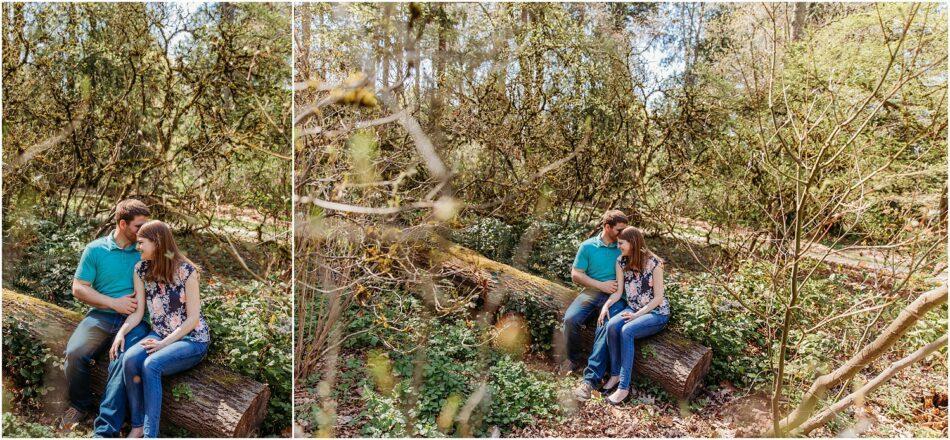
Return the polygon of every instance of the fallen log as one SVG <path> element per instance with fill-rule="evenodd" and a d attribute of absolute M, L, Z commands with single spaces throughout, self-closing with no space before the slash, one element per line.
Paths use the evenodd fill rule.
<path fill-rule="evenodd" d="M 555 282 L 526 273 L 511 266 L 488 259 L 469 249 L 453 244 L 440 248 L 433 248 L 429 255 L 430 264 L 441 269 L 456 285 L 482 290 L 482 309 L 493 313 L 504 308 L 504 303 L 529 296 L 536 306 L 549 311 L 561 320 L 564 312 L 579 292 Z M 709 369 L 712 358 L 712 350 L 671 331 L 664 331 L 657 335 L 638 341 L 634 364 L 635 373 L 654 381 L 676 398 L 687 399 L 694 395 Z M 549 335 L 553 339 L 550 359 L 556 361 L 563 359 L 564 347 L 559 327 L 553 331 L 534 328 L 529 330 L 536 334 Z M 584 350 L 588 355 L 592 344 L 595 321 L 585 327 Z"/>
<path fill-rule="evenodd" d="M 162 421 L 186 429 L 196 437 L 249 437 L 255 435 L 266 414 L 270 391 L 268 386 L 205 360 L 193 369 L 163 378 L 163 398 Z M 63 357 L 68 339 L 82 318 L 80 314 L 30 296 L 3 289 L 3 320 L 12 319 L 21 322 L 32 335 L 48 347 L 54 356 Z M 92 387 L 94 393 L 101 394 L 107 378 L 108 354 L 104 353 L 94 362 Z M 176 401 L 172 391 L 176 388 L 188 390 L 187 394 Z"/>

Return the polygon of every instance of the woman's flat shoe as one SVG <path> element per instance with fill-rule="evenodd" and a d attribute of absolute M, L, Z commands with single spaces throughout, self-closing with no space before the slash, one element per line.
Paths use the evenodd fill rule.
<path fill-rule="evenodd" d="M 633 392 L 628 392 L 628 393 L 621 401 L 617 402 L 615 402 L 609 398 L 609 396 L 605 397 L 605 401 L 610 405 L 614 406 L 618 406 L 629 401 L 631 399 L 632 393 Z"/>
<path fill-rule="evenodd" d="M 606 395 L 615 391 L 618 387 L 620 383 L 618 379 L 612 386 L 608 388 L 606 385 L 606 381 L 598 390 L 601 394 Z"/>

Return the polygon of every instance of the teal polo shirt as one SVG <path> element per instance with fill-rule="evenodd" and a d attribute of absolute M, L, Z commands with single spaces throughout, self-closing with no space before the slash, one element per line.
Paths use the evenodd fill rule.
<path fill-rule="evenodd" d="M 96 291 L 110 297 L 116 298 L 133 293 L 133 274 L 136 263 L 140 261 L 140 254 L 134 243 L 121 249 L 114 239 L 113 233 L 93 241 L 86 246 L 81 256 L 74 278 L 89 282 Z M 115 313 L 112 309 L 96 309 L 98 310 Z"/>
<path fill-rule="evenodd" d="M 616 279 L 616 262 L 621 253 L 616 241 L 609 245 L 604 243 L 601 239 L 601 235 L 599 234 L 588 239 L 581 243 L 573 263 L 573 267 L 585 272 L 588 276 L 598 281 L 608 281 Z"/>

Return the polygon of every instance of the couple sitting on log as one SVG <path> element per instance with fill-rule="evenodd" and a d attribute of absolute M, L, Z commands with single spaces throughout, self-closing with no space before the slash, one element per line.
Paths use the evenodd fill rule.
<path fill-rule="evenodd" d="M 572 372 L 584 365 L 581 337 L 581 326 L 596 316 L 597 326 L 594 343 L 586 364 L 583 381 L 574 391 L 574 397 L 584 402 L 589 399 L 593 390 L 598 389 L 603 393 L 613 392 L 605 400 L 615 406 L 628 399 L 634 363 L 635 340 L 656 334 L 667 325 L 670 315 L 669 301 L 664 297 L 663 274 L 663 262 L 647 248 L 643 234 L 639 229 L 628 226 L 628 219 L 620 210 L 609 210 L 601 218 L 602 232 L 584 241 L 577 252 L 571 271 L 573 281 L 585 288 L 571 303 L 564 316 L 563 329 L 568 356 L 561 369 Z"/>
<path fill-rule="evenodd" d="M 149 220 L 149 208 L 140 200 L 128 199 L 118 203 L 115 209 L 116 229 L 110 234 L 92 241 L 84 249 L 74 277 L 72 289 L 75 298 L 93 307 L 85 316 L 70 337 L 65 352 L 65 371 L 70 406 L 61 420 L 61 428 L 71 428 L 92 413 L 94 402 L 91 392 L 91 363 L 102 351 L 109 347 L 109 374 L 94 427 L 95 437 L 117 437 L 128 414 L 131 420 L 130 437 L 157 437 L 162 403 L 162 377 L 192 368 L 205 357 L 210 341 L 209 328 L 200 310 L 198 268 L 179 251 L 168 225 L 158 220 Z M 147 307 L 152 326 L 142 321 Z"/>

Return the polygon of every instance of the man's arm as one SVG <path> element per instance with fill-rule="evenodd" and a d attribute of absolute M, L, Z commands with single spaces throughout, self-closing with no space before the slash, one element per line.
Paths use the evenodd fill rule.
<path fill-rule="evenodd" d="M 600 291 L 605 293 L 612 294 L 616 293 L 617 286 L 616 281 L 610 281 L 602 282 L 595 280 L 587 275 L 586 272 L 572 266 L 571 271 L 571 277 L 574 282 L 582 286 Z"/>
<path fill-rule="evenodd" d="M 135 311 L 137 303 L 134 296 L 130 295 L 119 298 L 113 298 L 100 293 L 93 288 L 89 282 L 74 278 L 72 285 L 72 292 L 74 297 L 78 300 L 93 307 L 105 309 L 112 309 L 123 314 L 129 314 Z"/>
<path fill-rule="evenodd" d="M 87 245 L 84 249 L 79 261 L 73 281 L 72 286 L 72 292 L 74 297 L 81 302 L 94 307 L 102 309 L 111 309 L 123 314 L 129 314 L 135 311 L 136 303 L 132 294 L 119 298 L 113 298 L 99 292 L 91 286 L 92 280 L 95 280 L 98 273 L 97 263 L 97 254 L 92 246 Z"/>
<path fill-rule="evenodd" d="M 614 294 L 616 287 L 616 283 L 612 281 L 608 282 L 600 282 L 589 277 L 586 272 L 590 264 L 590 260 L 588 254 L 588 249 L 583 243 L 577 253 L 571 268 L 571 280 L 575 283 L 585 287 L 610 294 Z"/>

